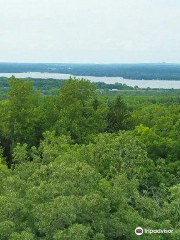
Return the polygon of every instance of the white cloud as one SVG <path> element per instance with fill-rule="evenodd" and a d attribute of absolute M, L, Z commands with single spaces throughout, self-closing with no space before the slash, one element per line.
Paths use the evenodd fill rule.
<path fill-rule="evenodd" d="M 180 62 L 180 57 L 177 51 L 180 51 L 180 2 L 177 0 L 93 0 L 28 0 L 0 0 L 0 61 L 52 62 L 160 62 L 164 61 L 171 62 Z"/>

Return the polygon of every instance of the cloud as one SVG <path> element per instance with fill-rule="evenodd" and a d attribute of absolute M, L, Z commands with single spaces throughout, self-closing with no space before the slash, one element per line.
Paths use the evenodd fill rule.
<path fill-rule="evenodd" d="M 169 62 L 180 62 L 180 57 L 176 54 L 180 49 L 180 34 L 178 30 L 180 26 L 180 2 L 176 0 L 111 0 L 50 0 L 25 0 L 0 0 L 0 61 L 53 62 L 130 62 L 134 61 L 137 62 L 161 62 L 165 61 Z"/>

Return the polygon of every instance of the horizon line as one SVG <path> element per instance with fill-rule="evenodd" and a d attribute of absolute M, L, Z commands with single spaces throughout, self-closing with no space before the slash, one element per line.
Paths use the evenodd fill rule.
<path fill-rule="evenodd" d="M 125 65 L 131 64 L 132 66 L 132 64 L 136 65 L 141 64 L 180 64 L 180 62 L 144 62 L 132 63 L 134 62 L 128 63 L 112 62 L 107 63 L 103 62 L 93 62 L 87 63 L 89 62 L 85 63 L 79 62 L 78 63 L 72 62 L 10 62 L 6 61 L 4 62 L 0 62 L 0 64 L 75 64 L 80 65 L 78 64 L 85 65 L 110 65 L 114 64 L 115 66 L 117 64 L 122 65 L 120 64 L 124 65 L 127 64 Z"/>

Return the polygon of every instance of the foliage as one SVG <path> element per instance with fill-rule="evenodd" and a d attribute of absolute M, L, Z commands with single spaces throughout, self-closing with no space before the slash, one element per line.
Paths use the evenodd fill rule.
<path fill-rule="evenodd" d="M 141 239 L 168 239 L 179 240 L 180 170 L 180 119 L 179 96 L 172 98 L 165 96 L 153 98 L 138 96 L 123 97 L 109 96 L 98 96 L 94 85 L 83 79 L 78 80 L 73 78 L 63 82 L 63 86 L 52 96 L 44 96 L 34 91 L 31 82 L 14 78 L 10 82 L 10 90 L 8 98 L 0 101 L 0 163 L 0 239 L 5 240 L 100 240 L 125 240 L 140 239 L 134 232 L 138 226 L 148 229 L 162 229 L 173 230 L 173 234 L 142 234 Z"/>

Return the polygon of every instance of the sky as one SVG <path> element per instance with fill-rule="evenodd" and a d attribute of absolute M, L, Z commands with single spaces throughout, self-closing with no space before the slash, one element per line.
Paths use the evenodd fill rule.
<path fill-rule="evenodd" d="M 169 62 L 180 63 L 180 0 L 0 0 L 0 62 L 34 62 L 79 63 L 138 63 L 161 62 Z"/>

